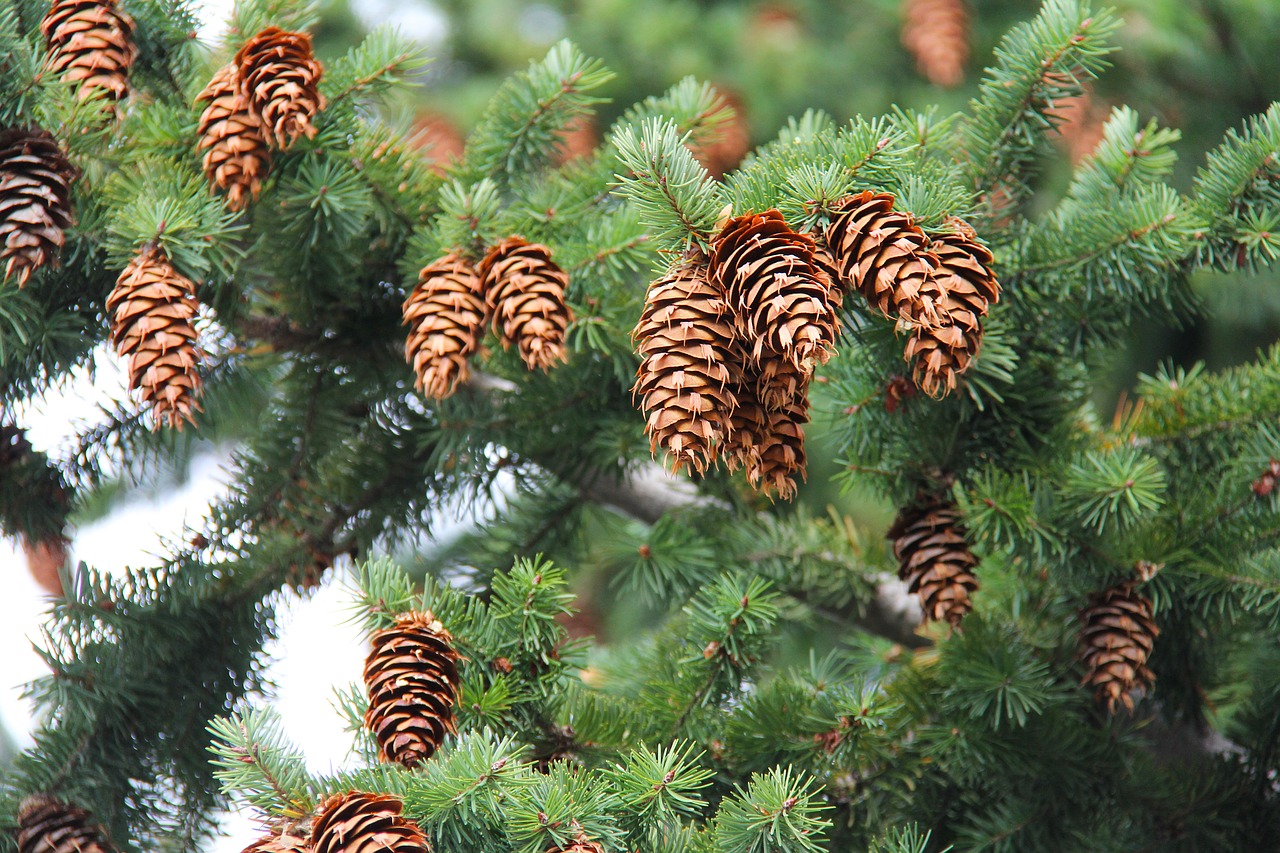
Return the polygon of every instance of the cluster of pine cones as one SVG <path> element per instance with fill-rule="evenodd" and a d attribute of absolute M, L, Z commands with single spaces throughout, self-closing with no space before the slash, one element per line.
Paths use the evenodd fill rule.
<path fill-rule="evenodd" d="M 553 261 L 550 248 L 513 235 L 493 246 L 475 267 L 461 253 L 452 252 L 421 269 L 418 282 L 403 304 L 404 324 L 409 327 L 405 349 L 406 360 L 415 370 L 417 388 L 430 399 L 448 398 L 470 375 L 469 358 L 478 350 L 486 328 L 491 324 L 504 347 L 515 346 L 528 370 L 546 370 L 566 359 L 565 332 L 573 317 L 564 299 L 569 276 Z"/>
<path fill-rule="evenodd" d="M 875 311 L 894 320 L 908 335 L 905 353 L 917 387 L 935 398 L 949 393 L 978 352 L 982 334 L 981 319 L 1000 291 L 990 266 L 993 257 L 963 220 L 949 219 L 947 233 L 929 238 L 909 214 L 893 210 L 894 196 L 868 191 L 839 200 L 832 208 L 830 225 L 817 237 L 792 230 L 777 210 L 729 218 L 712 241 L 709 256 L 697 252 L 681 260 L 650 286 L 644 311 L 634 333 L 642 360 L 635 389 L 646 415 L 652 448 L 662 448 L 676 468 L 702 473 L 721 458 L 729 469 L 745 468 L 749 482 L 760 491 L 790 500 L 805 469 L 804 425 L 809 419 L 807 391 L 814 368 L 830 358 L 839 329 L 838 311 L 844 290 L 858 291 Z"/>
<path fill-rule="evenodd" d="M 268 27 L 245 43 L 231 62 L 219 70 L 197 99 L 207 104 L 200 117 L 198 131 L 203 157 L 203 167 L 213 185 L 227 194 L 227 205 L 231 210 L 240 211 L 259 196 L 262 184 L 270 169 L 271 150 L 286 151 L 300 138 L 315 136 L 314 118 L 326 104 L 317 87 L 324 70 L 313 54 L 310 35 Z"/>

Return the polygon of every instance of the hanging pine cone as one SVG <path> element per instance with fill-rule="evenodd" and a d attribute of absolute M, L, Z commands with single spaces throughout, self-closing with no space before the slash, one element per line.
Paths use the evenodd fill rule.
<path fill-rule="evenodd" d="M 694 261 L 676 265 L 650 286 L 643 312 L 633 336 L 642 359 L 633 392 L 641 396 L 641 408 L 647 415 L 646 430 L 651 442 L 651 452 L 661 447 L 671 459 L 676 473 L 685 467 L 702 474 L 715 460 L 718 445 L 731 431 L 730 419 L 738 404 L 733 391 L 736 371 L 734 332 L 729 311 L 722 291 L 708 281 L 706 266 Z"/>
<path fill-rule="evenodd" d="M 244 849 L 241 853 L 312 853 L 312 848 L 306 838 L 285 832 L 274 834 L 259 839 Z"/>
<path fill-rule="evenodd" d="M 548 853 L 604 853 L 604 847 L 600 844 L 584 837 L 575 840 L 567 846 L 561 847 L 557 846 L 546 852 Z"/>
<path fill-rule="evenodd" d="M 806 396 L 810 381 L 812 375 L 803 372 L 791 362 L 779 357 L 767 357 L 755 366 L 754 377 L 756 384 L 755 395 L 767 411 L 781 411 L 793 405 L 798 399 Z"/>
<path fill-rule="evenodd" d="M 380 746 L 382 759 L 412 768 L 430 757 L 438 749 L 446 734 L 455 731 L 454 707 L 457 701 L 459 678 L 456 665 L 459 656 L 451 644 L 452 638 L 430 612 L 410 611 L 397 617 L 396 626 L 376 632 L 363 670 L 369 705 L 364 724 L 375 734 Z"/>
<path fill-rule="evenodd" d="M 47 264 L 57 265 L 59 253 L 65 241 L 64 231 L 71 223 L 70 185 L 78 174 L 53 137 L 45 131 L 35 128 L 0 130 L 0 258 L 5 264 L 4 279 L 15 278 L 19 287 L 24 286 L 34 271 Z"/>
<path fill-rule="evenodd" d="M 280 150 L 288 150 L 302 135 L 311 138 L 317 133 L 312 120 L 326 104 L 317 87 L 324 71 L 321 63 L 314 58 L 310 34 L 284 31 L 273 26 L 263 30 L 243 45 L 235 57 L 242 87 L 255 114 L 260 117 L 263 133 L 270 144 Z"/>
<path fill-rule="evenodd" d="M 194 423 L 193 410 L 200 411 L 197 399 L 202 384 L 196 369 L 201 354 L 196 345 L 197 333 L 192 323 L 198 306 L 194 293 L 194 284 L 175 270 L 160 245 L 153 243 L 144 246 L 121 273 L 105 305 L 113 318 L 113 342 L 122 357 L 129 357 L 130 390 L 141 390 L 142 402 L 153 407 L 154 423 L 181 429 L 184 420 Z"/>
<path fill-rule="evenodd" d="M 747 369 L 739 368 L 735 382 L 731 383 L 728 389 L 737 402 L 730 414 L 728 432 L 719 449 L 719 454 L 729 472 L 733 472 L 741 468 L 749 470 L 759 464 L 759 449 L 764 441 L 764 435 L 769 423 L 769 412 L 759 398 L 756 377 Z M 746 358 L 739 350 L 734 363 L 741 365 Z"/>
<path fill-rule="evenodd" d="M 929 248 L 937 261 L 935 278 L 942 286 L 941 314 L 944 319 L 939 326 L 914 327 L 905 349 L 905 358 L 913 364 L 913 377 L 918 387 L 931 397 L 940 398 L 955 388 L 957 377 L 965 372 L 980 349 L 983 331 L 981 318 L 987 314 L 988 305 L 999 300 L 1000 286 L 990 268 L 993 259 L 990 251 L 976 241 L 976 235 L 968 224 L 955 217 L 947 222 L 952 231 L 935 239 Z"/>
<path fill-rule="evenodd" d="M 918 71 L 930 82 L 943 87 L 955 87 L 963 81 L 970 50 L 969 17 L 964 0 L 904 0 L 904 26 L 902 32 L 902 43 L 915 59 Z"/>
<path fill-rule="evenodd" d="M 90 821 L 90 813 L 84 809 L 67 804 L 49 796 L 36 795 L 25 798 L 19 805 L 17 841 L 18 853 L 114 853 L 114 847 L 105 840 L 100 827 Z"/>
<path fill-rule="evenodd" d="M 805 478 L 806 456 L 804 444 L 804 426 L 809 420 L 809 404 L 806 394 L 800 394 L 787 405 L 765 413 L 765 425 L 758 435 L 746 467 L 748 482 L 758 491 L 767 496 L 776 494 L 778 498 L 788 501 L 794 498 L 798 488 L 795 477 Z"/>
<path fill-rule="evenodd" d="M 130 17 L 118 8 L 115 0 L 55 0 L 40 25 L 47 47 L 46 67 L 66 81 L 76 84 L 76 98 L 82 101 L 99 96 L 106 98 L 110 104 L 110 112 L 115 113 L 115 103 L 128 96 L 128 75 L 137 52 L 133 39 L 134 24 Z"/>
<path fill-rule="evenodd" d="M 312 848 L 315 853 L 427 853 L 429 847 L 427 839 L 415 823 L 401 816 L 402 802 L 393 796 L 353 791 L 332 796 L 324 803 L 318 816 L 312 826 Z"/>
<path fill-rule="evenodd" d="M 567 359 L 564 342 L 566 328 L 573 318 L 564 298 L 569 276 L 551 259 L 550 248 L 540 244 L 531 244 L 517 236 L 511 236 L 490 249 L 478 268 L 488 308 L 492 314 L 495 331 L 505 347 L 515 346 L 528 369 L 547 369 Z"/>
<path fill-rule="evenodd" d="M 942 285 L 933 277 L 936 260 L 928 250 L 928 239 L 909 214 L 893 210 L 894 198 L 891 194 L 865 191 L 836 202 L 833 208 L 833 218 L 825 233 L 825 240 L 833 257 L 841 284 L 860 293 L 875 310 L 908 326 L 936 326 L 941 322 L 939 304 L 943 298 Z"/>
<path fill-rule="evenodd" d="M 886 536 L 893 541 L 893 551 L 900 564 L 899 577 L 908 584 L 909 591 L 918 595 L 926 621 L 944 621 L 957 626 L 972 607 L 972 595 L 979 586 L 973 573 L 979 561 L 971 551 L 960 523 L 960 515 L 955 505 L 946 499 L 936 498 L 902 509 Z"/>
<path fill-rule="evenodd" d="M 218 71 L 196 100 L 208 103 L 201 114 L 198 130 L 200 149 L 205 151 L 202 162 L 205 173 L 213 184 L 227 193 L 227 206 L 234 211 L 241 210 L 259 197 L 262 183 L 270 170 L 270 157 L 261 121 L 251 110 L 249 100 L 240 84 L 236 64 L 229 64 Z"/>
<path fill-rule="evenodd" d="M 403 303 L 403 323 L 409 327 L 405 348 L 406 361 L 415 369 L 417 388 L 429 398 L 442 399 L 453 394 L 459 384 L 466 381 L 470 374 L 468 359 L 478 348 L 487 319 L 481 280 L 474 268 L 461 255 L 450 253 L 420 270 L 418 284 Z"/>
<path fill-rule="evenodd" d="M 830 358 L 839 323 L 830 296 L 831 284 L 825 272 L 814 263 L 815 241 L 807 235 L 793 232 L 778 210 L 730 218 L 713 241 L 710 262 L 711 278 L 724 290 L 735 313 L 739 337 L 748 343 L 749 358 L 758 360 L 770 353 L 785 357 L 806 373 Z"/>
<path fill-rule="evenodd" d="M 1130 579 L 1090 596 L 1089 603 L 1080 613 L 1081 628 L 1078 641 L 1078 655 L 1086 670 L 1081 683 L 1093 689 L 1095 700 L 1113 714 L 1120 704 L 1132 713 L 1134 707 L 1132 691 L 1150 689 L 1156 677 L 1146 664 L 1159 631 L 1155 623 L 1152 601 L 1137 589 L 1141 579 Z"/>

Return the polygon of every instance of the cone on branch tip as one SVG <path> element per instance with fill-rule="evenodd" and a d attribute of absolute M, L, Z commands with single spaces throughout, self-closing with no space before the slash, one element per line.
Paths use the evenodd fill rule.
<path fill-rule="evenodd" d="M 1078 640 L 1078 656 L 1086 670 L 1081 683 L 1092 690 L 1096 702 L 1113 715 L 1121 705 L 1131 713 L 1134 708 L 1133 692 L 1148 689 L 1154 684 L 1155 676 L 1146 664 L 1160 630 L 1155 623 L 1152 600 L 1138 589 L 1143 577 L 1129 579 L 1091 595 L 1079 618 L 1081 627 Z"/>
<path fill-rule="evenodd" d="M 268 27 L 244 44 L 235 56 L 241 86 L 253 112 L 260 118 L 264 135 L 271 145 L 280 150 L 288 150 L 302 135 L 312 139 L 316 133 L 314 118 L 326 105 L 318 87 L 324 69 L 313 53 L 310 34 L 285 31 L 275 27 Z"/>
<path fill-rule="evenodd" d="M 904 23 L 901 42 L 912 55 L 922 76 L 935 85 L 952 88 L 963 82 L 970 51 L 969 14 L 964 0 L 903 0 Z"/>
<path fill-rule="evenodd" d="M 207 103 L 201 114 L 198 128 L 199 148 L 204 151 L 202 162 L 203 168 L 210 181 L 227 195 L 227 206 L 234 211 L 242 210 L 259 197 L 262 184 L 270 169 L 270 156 L 261 121 L 251 109 L 249 99 L 243 90 L 236 65 L 232 63 L 219 70 L 196 100 Z"/>
<path fill-rule="evenodd" d="M 999 300 L 1000 286 L 990 267 L 993 259 L 989 250 L 978 242 L 972 228 L 962 220 L 953 217 L 946 223 L 953 230 L 934 239 L 930 245 L 930 252 L 937 261 L 933 276 L 942 285 L 941 322 L 934 326 L 917 326 L 913 328 L 905 348 L 905 357 L 913 366 L 913 378 L 920 390 L 934 398 L 943 397 L 956 387 L 958 377 L 967 371 L 980 349 L 983 333 L 982 319 L 988 313 L 988 306 Z"/>
<path fill-rule="evenodd" d="M 81 101 L 101 96 L 111 105 L 107 109 L 114 114 L 115 103 L 127 97 L 129 89 L 128 75 L 137 53 L 133 35 L 134 24 L 131 18 L 119 9 L 115 0 L 55 0 L 41 22 L 41 31 L 45 38 L 47 51 L 46 68 L 66 81 L 76 85 L 76 98 Z"/>
<path fill-rule="evenodd" d="M 65 231 L 72 223 L 70 185 L 78 174 L 52 135 L 43 130 L 14 128 L 0 131 L 0 259 L 4 264 L 4 279 L 16 281 L 19 287 L 24 286 L 34 272 L 46 265 L 56 265 L 65 240 Z"/>
<path fill-rule="evenodd" d="M 428 398 L 442 399 L 451 395 L 470 376 L 469 359 L 478 349 L 488 318 L 480 276 L 466 259 L 451 252 L 420 270 L 418 282 L 403 304 L 403 323 L 409 327 L 405 348 L 406 361 L 414 368 L 417 388 Z"/>
<path fill-rule="evenodd" d="M 937 260 L 929 250 L 929 240 L 910 214 L 894 210 L 894 196 L 869 190 L 837 200 L 832 209 L 832 219 L 824 235 L 842 286 L 860 293 L 877 312 L 908 327 L 937 325 L 941 322 L 940 305 L 943 297 L 942 286 L 933 273 Z"/>
<path fill-rule="evenodd" d="M 458 653 L 453 649 L 451 636 L 430 612 L 411 611 L 398 616 L 394 626 L 375 632 L 364 669 L 364 678 L 369 705 L 364 722 L 378 740 L 382 760 L 401 764 L 411 769 L 432 756 L 442 743 L 445 735 L 456 731 L 454 708 L 457 702 L 459 679 L 457 668 Z"/>
<path fill-rule="evenodd" d="M 194 284 L 174 268 L 162 248 L 157 243 L 149 243 L 140 250 L 121 273 L 105 304 L 112 317 L 112 339 L 118 353 L 129 360 L 130 390 L 139 390 L 144 404 L 152 406 L 155 427 L 163 425 L 181 429 L 185 420 L 194 423 L 193 411 L 201 410 L 197 398 L 201 389 L 201 380 L 197 370 L 201 355 L 193 322 L 198 306 L 194 293 Z"/>
<path fill-rule="evenodd" d="M 979 561 L 970 549 L 960 519 L 960 514 L 954 503 L 942 497 L 931 497 L 902 509 L 887 534 L 899 565 L 899 578 L 908 584 L 909 591 L 917 595 L 926 621 L 944 621 L 956 627 L 972 608 L 972 596 L 979 585 L 974 573 Z"/>
<path fill-rule="evenodd" d="M 642 360 L 632 392 L 639 396 L 652 452 L 660 448 L 668 455 L 676 472 L 686 468 L 701 474 L 715 462 L 717 447 L 731 433 L 731 418 L 738 405 L 733 388 L 740 370 L 735 355 L 735 331 L 723 291 L 709 281 L 707 269 L 700 259 L 677 264 L 649 287 L 643 312 L 632 335 Z"/>
<path fill-rule="evenodd" d="M 115 848 L 107 842 L 100 826 L 92 822 L 88 811 L 45 795 L 33 795 L 24 799 L 19 806 L 17 817 L 17 853 L 114 853 Z"/>
<path fill-rule="evenodd" d="M 564 340 L 567 327 L 573 318 L 564 298 L 569 276 L 552 260 L 550 250 L 546 245 L 529 243 L 519 236 L 512 236 L 492 247 L 478 267 L 488 309 L 492 314 L 494 330 L 505 347 L 515 346 L 527 368 L 546 370 L 567 358 Z"/>
<path fill-rule="evenodd" d="M 758 361 L 771 353 L 787 359 L 806 374 L 830 358 L 839 326 L 828 275 L 815 260 L 816 243 L 812 237 L 793 231 L 778 210 L 773 209 L 759 214 L 748 214 L 729 218 L 713 240 L 709 263 L 711 279 L 724 289 L 733 312 L 740 339 L 746 342 L 748 359 Z"/>
<path fill-rule="evenodd" d="M 416 823 L 401 816 L 402 804 L 398 798 L 389 795 L 351 791 L 330 797 L 323 805 L 312 826 L 311 849 L 316 853 L 416 853 L 426 853 L 429 849 L 428 841 Z"/>
<path fill-rule="evenodd" d="M 804 425 L 809 421 L 809 404 L 807 395 L 801 394 L 788 404 L 774 410 L 766 410 L 764 426 L 757 436 L 745 466 L 748 482 L 762 494 L 790 502 L 798 491 L 797 475 L 803 481 L 806 477 L 806 459 Z"/>

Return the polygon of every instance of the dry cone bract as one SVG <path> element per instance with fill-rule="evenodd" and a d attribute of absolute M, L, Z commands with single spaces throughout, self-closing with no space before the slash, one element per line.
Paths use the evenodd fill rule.
<path fill-rule="evenodd" d="M 28 797 L 21 802 L 18 811 L 17 845 L 18 853 L 114 853 L 115 848 L 104 840 L 100 827 L 91 822 L 89 812 L 47 796 L 38 795 Z"/>
<path fill-rule="evenodd" d="M 830 358 L 839 325 L 831 299 L 829 277 L 814 260 L 816 245 L 811 237 L 793 231 L 777 209 L 730 218 L 713 241 L 710 262 L 711 276 L 724 290 L 735 313 L 739 335 L 748 345 L 748 356 L 756 361 L 773 354 L 790 360 L 806 374 Z"/>
<path fill-rule="evenodd" d="M 892 541 L 894 554 L 900 565 L 899 576 L 918 597 L 926 620 L 947 622 L 956 626 L 972 608 L 972 596 L 979 586 L 974 572 L 979 561 L 970 549 L 960 522 L 960 514 L 954 505 L 944 500 L 937 499 L 902 509 L 887 535 Z"/>
<path fill-rule="evenodd" d="M 47 45 L 46 67 L 66 81 L 76 83 L 76 97 L 82 101 L 99 95 L 113 104 L 129 95 L 128 73 L 137 53 L 133 38 L 133 20 L 117 7 L 115 0 L 55 0 L 40 25 Z"/>
<path fill-rule="evenodd" d="M 970 227 L 960 219 L 949 220 L 953 231 L 934 240 L 930 249 L 937 262 L 935 276 L 942 286 L 942 323 L 933 327 L 919 326 L 913 329 L 905 350 L 906 359 L 913 363 L 913 379 L 923 392 L 935 398 L 943 396 L 955 388 L 958 376 L 967 370 L 980 348 L 983 333 L 982 318 L 987 314 L 988 306 L 999 300 L 1000 286 L 990 268 L 993 259 L 990 251 L 976 241 L 976 236 Z"/>
<path fill-rule="evenodd" d="M 1134 708 L 1133 691 L 1149 689 L 1156 678 L 1146 664 L 1159 631 L 1155 623 L 1152 601 L 1138 589 L 1139 580 L 1128 580 L 1093 595 L 1080 615 L 1079 656 L 1086 669 L 1081 683 L 1093 689 L 1096 701 L 1112 714 L 1122 705 L 1131 713 Z"/>
<path fill-rule="evenodd" d="M 312 826 L 312 848 L 315 853 L 427 853 L 429 847 L 426 837 L 415 823 L 401 816 L 402 802 L 393 796 L 355 791 L 332 796 L 323 805 L 321 811 Z"/>
<path fill-rule="evenodd" d="M 409 327 L 405 350 L 406 359 L 415 371 L 417 388 L 429 398 L 440 399 L 450 396 L 470 374 L 468 359 L 478 348 L 487 320 L 487 312 L 479 275 L 464 258 L 456 254 L 448 254 L 420 270 L 418 284 L 403 303 L 404 324 Z"/>
<path fill-rule="evenodd" d="M 731 433 L 730 417 L 738 405 L 733 386 L 736 376 L 732 319 L 722 291 L 708 281 L 706 267 L 696 263 L 677 264 L 649 287 L 645 307 L 634 334 L 642 361 L 634 389 L 647 416 L 646 429 L 653 449 L 661 447 L 672 460 L 675 472 L 685 468 L 701 473 L 714 463 L 718 446 Z"/>
<path fill-rule="evenodd" d="M 77 173 L 53 137 L 45 131 L 36 129 L 13 129 L 0 132 L 0 259 L 4 264 L 4 279 L 15 279 L 20 287 L 26 284 L 33 272 L 47 264 L 56 264 L 65 240 L 65 230 L 71 223 L 70 186 Z"/>
<path fill-rule="evenodd" d="M 920 73 L 933 84 L 946 87 L 956 86 L 963 82 L 970 51 L 969 16 L 964 0 L 904 0 L 904 24 L 902 32 L 902 43 L 913 56 Z"/>
<path fill-rule="evenodd" d="M 552 259 L 550 249 L 542 244 L 531 244 L 516 235 L 493 246 L 478 268 L 489 309 L 492 313 L 495 331 L 505 347 L 515 346 L 528 369 L 547 369 L 566 359 L 564 340 L 567 327 L 573 318 L 564 297 L 569 277 Z"/>
<path fill-rule="evenodd" d="M 261 119 L 263 132 L 270 143 L 279 150 L 287 150 L 302 136 L 313 137 L 317 131 L 312 121 L 326 103 L 317 88 L 324 69 L 314 57 L 310 35 L 268 27 L 246 42 L 235 57 L 243 90 L 254 112 Z"/>
<path fill-rule="evenodd" d="M 204 152 L 202 163 L 209 180 L 227 194 L 227 206 L 234 211 L 242 210 L 259 196 L 262 183 L 270 169 L 269 153 L 261 122 L 251 109 L 249 100 L 240 83 L 236 66 L 231 63 L 218 71 L 197 99 L 208 104 L 201 113 L 198 130 L 199 146 Z"/>
<path fill-rule="evenodd" d="M 107 310 L 112 314 L 112 338 L 118 353 L 129 360 L 130 390 L 140 390 L 144 403 L 152 406 L 156 426 L 165 425 L 180 429 L 185 421 L 194 421 L 193 410 L 200 411 L 197 399 L 202 384 L 197 369 L 200 358 L 193 321 L 198 307 L 192 282 L 177 272 L 159 246 L 152 244 L 143 248 L 130 262 L 121 274 L 107 301 Z"/>
<path fill-rule="evenodd" d="M 447 734 L 456 731 L 454 713 L 459 683 L 456 662 L 459 656 L 452 646 L 450 635 L 429 611 L 425 613 L 411 611 L 400 615 L 395 626 L 375 632 L 364 669 L 364 678 L 369 704 L 364 723 L 374 734 L 379 744 L 382 759 L 412 768 L 433 755 Z"/>

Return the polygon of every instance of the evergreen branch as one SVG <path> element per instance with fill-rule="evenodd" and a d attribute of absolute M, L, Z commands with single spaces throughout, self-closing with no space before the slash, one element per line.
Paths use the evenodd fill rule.
<path fill-rule="evenodd" d="M 1080 79 L 1095 76 L 1105 63 L 1105 57 L 1112 49 L 1106 41 L 1120 23 L 1109 10 L 1095 14 L 1078 0 L 1048 0 L 1032 22 L 1013 28 L 996 50 L 997 66 L 988 69 L 977 96 L 971 103 L 969 117 L 959 131 L 964 167 L 977 194 L 988 197 L 999 187 L 1015 197 L 1025 193 L 1025 174 L 1048 133 L 1062 121 L 1050 111 L 1060 101 L 1081 94 Z"/>
<path fill-rule="evenodd" d="M 619 175 L 615 193 L 631 202 L 653 238 L 666 246 L 708 245 L 720 214 L 720 201 L 716 183 L 685 145 L 686 137 L 669 121 L 650 119 L 641 123 L 639 132 L 630 126 L 618 128 L 611 139 L 625 173 Z"/>
<path fill-rule="evenodd" d="M 310 782 L 301 753 L 284 741 L 280 731 L 280 720 L 274 712 L 264 710 L 250 711 L 214 719 L 207 728 L 215 739 L 209 748 L 219 769 L 215 774 L 228 792 L 238 792 L 267 814 L 299 819 L 309 814 L 315 806 L 315 799 L 308 790 Z"/>

